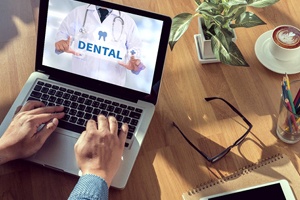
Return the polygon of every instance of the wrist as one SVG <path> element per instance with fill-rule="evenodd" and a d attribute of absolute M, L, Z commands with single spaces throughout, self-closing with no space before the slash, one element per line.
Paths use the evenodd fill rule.
<path fill-rule="evenodd" d="M 109 177 L 111 176 L 108 176 L 106 172 L 101 170 L 82 170 L 82 176 L 85 175 L 92 175 L 97 176 L 99 177 L 105 181 L 108 187 L 110 187 L 112 180 L 113 179 Z"/>
<path fill-rule="evenodd" d="M 109 186 L 106 180 L 102 177 L 101 176 L 90 173 L 88 173 L 81 176 L 82 177 L 93 177 L 99 179 L 106 184 L 107 188 L 109 188 Z"/>
<path fill-rule="evenodd" d="M 11 156 L 12 157 L 9 152 L 7 147 L 6 147 L 1 143 L 1 139 L 0 142 L 0 165 L 10 161 L 12 160 Z"/>

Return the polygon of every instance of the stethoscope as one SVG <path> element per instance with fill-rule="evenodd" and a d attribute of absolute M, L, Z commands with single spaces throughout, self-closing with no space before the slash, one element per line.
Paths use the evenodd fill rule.
<path fill-rule="evenodd" d="M 112 35 L 115 42 L 118 42 L 120 39 L 122 35 L 124 27 L 124 21 L 121 16 L 121 12 L 119 10 L 119 16 L 114 17 L 112 25 Z M 114 32 L 115 31 L 114 29 L 117 18 L 121 23 L 122 27 L 121 32 L 118 38 L 116 39 Z M 82 26 L 79 30 L 79 32 L 83 34 L 87 33 L 86 29 L 85 28 L 86 20 L 87 18 L 88 8 L 90 5 L 86 8 L 84 19 Z"/>

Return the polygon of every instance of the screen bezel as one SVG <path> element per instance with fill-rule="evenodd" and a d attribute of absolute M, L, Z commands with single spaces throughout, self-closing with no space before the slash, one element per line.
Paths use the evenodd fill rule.
<path fill-rule="evenodd" d="M 71 73 L 48 66 L 43 65 L 43 58 L 45 42 L 46 27 L 47 21 L 49 0 L 41 1 L 40 4 L 38 35 L 36 57 L 36 65 L 35 70 L 46 74 L 52 79 L 60 81 L 94 91 L 119 98 L 125 99 L 133 102 L 137 102 L 139 100 L 145 101 L 154 104 L 156 104 L 158 96 L 158 92 L 163 70 L 168 43 L 171 25 L 172 21 L 170 17 L 155 13 L 109 2 L 96 0 L 80 0 L 80 2 L 102 6 L 112 8 L 118 10 L 159 20 L 163 22 L 161 38 L 159 43 L 159 47 L 157 57 L 154 74 L 152 80 L 151 93 L 149 94 L 123 87 L 118 86 L 98 80 L 94 80 L 89 78 Z"/>
<path fill-rule="evenodd" d="M 281 193 L 285 198 L 290 200 L 295 199 L 295 197 L 291 188 L 287 180 L 283 179 L 282 180 L 278 180 L 276 181 L 270 182 L 263 184 L 256 185 L 251 187 L 248 187 L 232 191 L 230 191 L 213 195 L 205 197 L 200 198 L 200 200 L 212 200 L 216 199 L 220 200 L 225 199 L 229 199 L 227 198 L 231 196 L 229 195 L 235 195 L 239 193 L 241 194 L 244 192 L 254 191 L 257 189 L 261 189 L 261 188 L 280 184 Z"/>

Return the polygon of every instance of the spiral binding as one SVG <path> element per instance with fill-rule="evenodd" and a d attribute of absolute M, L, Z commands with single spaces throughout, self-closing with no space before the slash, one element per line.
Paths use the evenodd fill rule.
<path fill-rule="evenodd" d="M 251 164 L 244 167 L 225 177 L 215 180 L 211 180 L 207 182 L 202 183 L 194 188 L 188 191 L 187 194 L 190 196 L 194 195 L 202 191 L 211 187 L 214 187 L 215 185 L 219 185 L 224 183 L 230 180 L 235 179 L 241 176 L 249 173 L 254 170 L 283 158 L 283 155 L 279 153 L 264 159 L 262 159 L 256 163 Z"/>

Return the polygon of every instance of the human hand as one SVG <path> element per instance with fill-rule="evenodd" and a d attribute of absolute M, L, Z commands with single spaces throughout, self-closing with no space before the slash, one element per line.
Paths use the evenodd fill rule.
<path fill-rule="evenodd" d="M 76 157 L 77 163 L 83 174 L 93 174 L 102 177 L 106 182 L 109 188 L 111 184 L 112 180 L 120 166 L 120 165 L 128 130 L 128 124 L 123 124 L 121 129 L 118 134 L 118 123 L 116 119 L 111 116 L 107 118 L 102 115 L 98 115 L 98 124 L 93 120 L 89 120 L 86 127 L 86 131 L 83 132 L 76 143 L 74 148 Z"/>
<path fill-rule="evenodd" d="M 50 135 L 56 128 L 58 124 L 58 120 L 64 116 L 63 110 L 63 106 L 47 107 L 41 102 L 37 101 L 28 101 L 23 107 L 19 107 L 18 113 L 14 117 L 8 128 L 0 139 L 0 164 L 16 159 L 21 158 L 25 158 L 30 156 L 37 152 L 42 146 L 46 140 Z M 40 126 L 44 124 L 43 128 L 40 129 Z"/>
<path fill-rule="evenodd" d="M 140 59 L 136 59 L 133 54 L 130 58 L 131 59 L 127 62 L 129 63 L 126 63 L 119 61 L 118 64 L 128 69 L 129 70 L 137 71 L 140 70 L 139 67 L 140 63 L 141 65 L 141 61 Z"/>
<path fill-rule="evenodd" d="M 63 52 L 70 53 L 76 56 L 80 56 L 80 53 L 79 53 L 75 51 L 70 47 L 72 42 L 72 38 L 70 35 L 67 40 L 61 40 L 55 43 L 55 49 L 60 52 Z"/>

